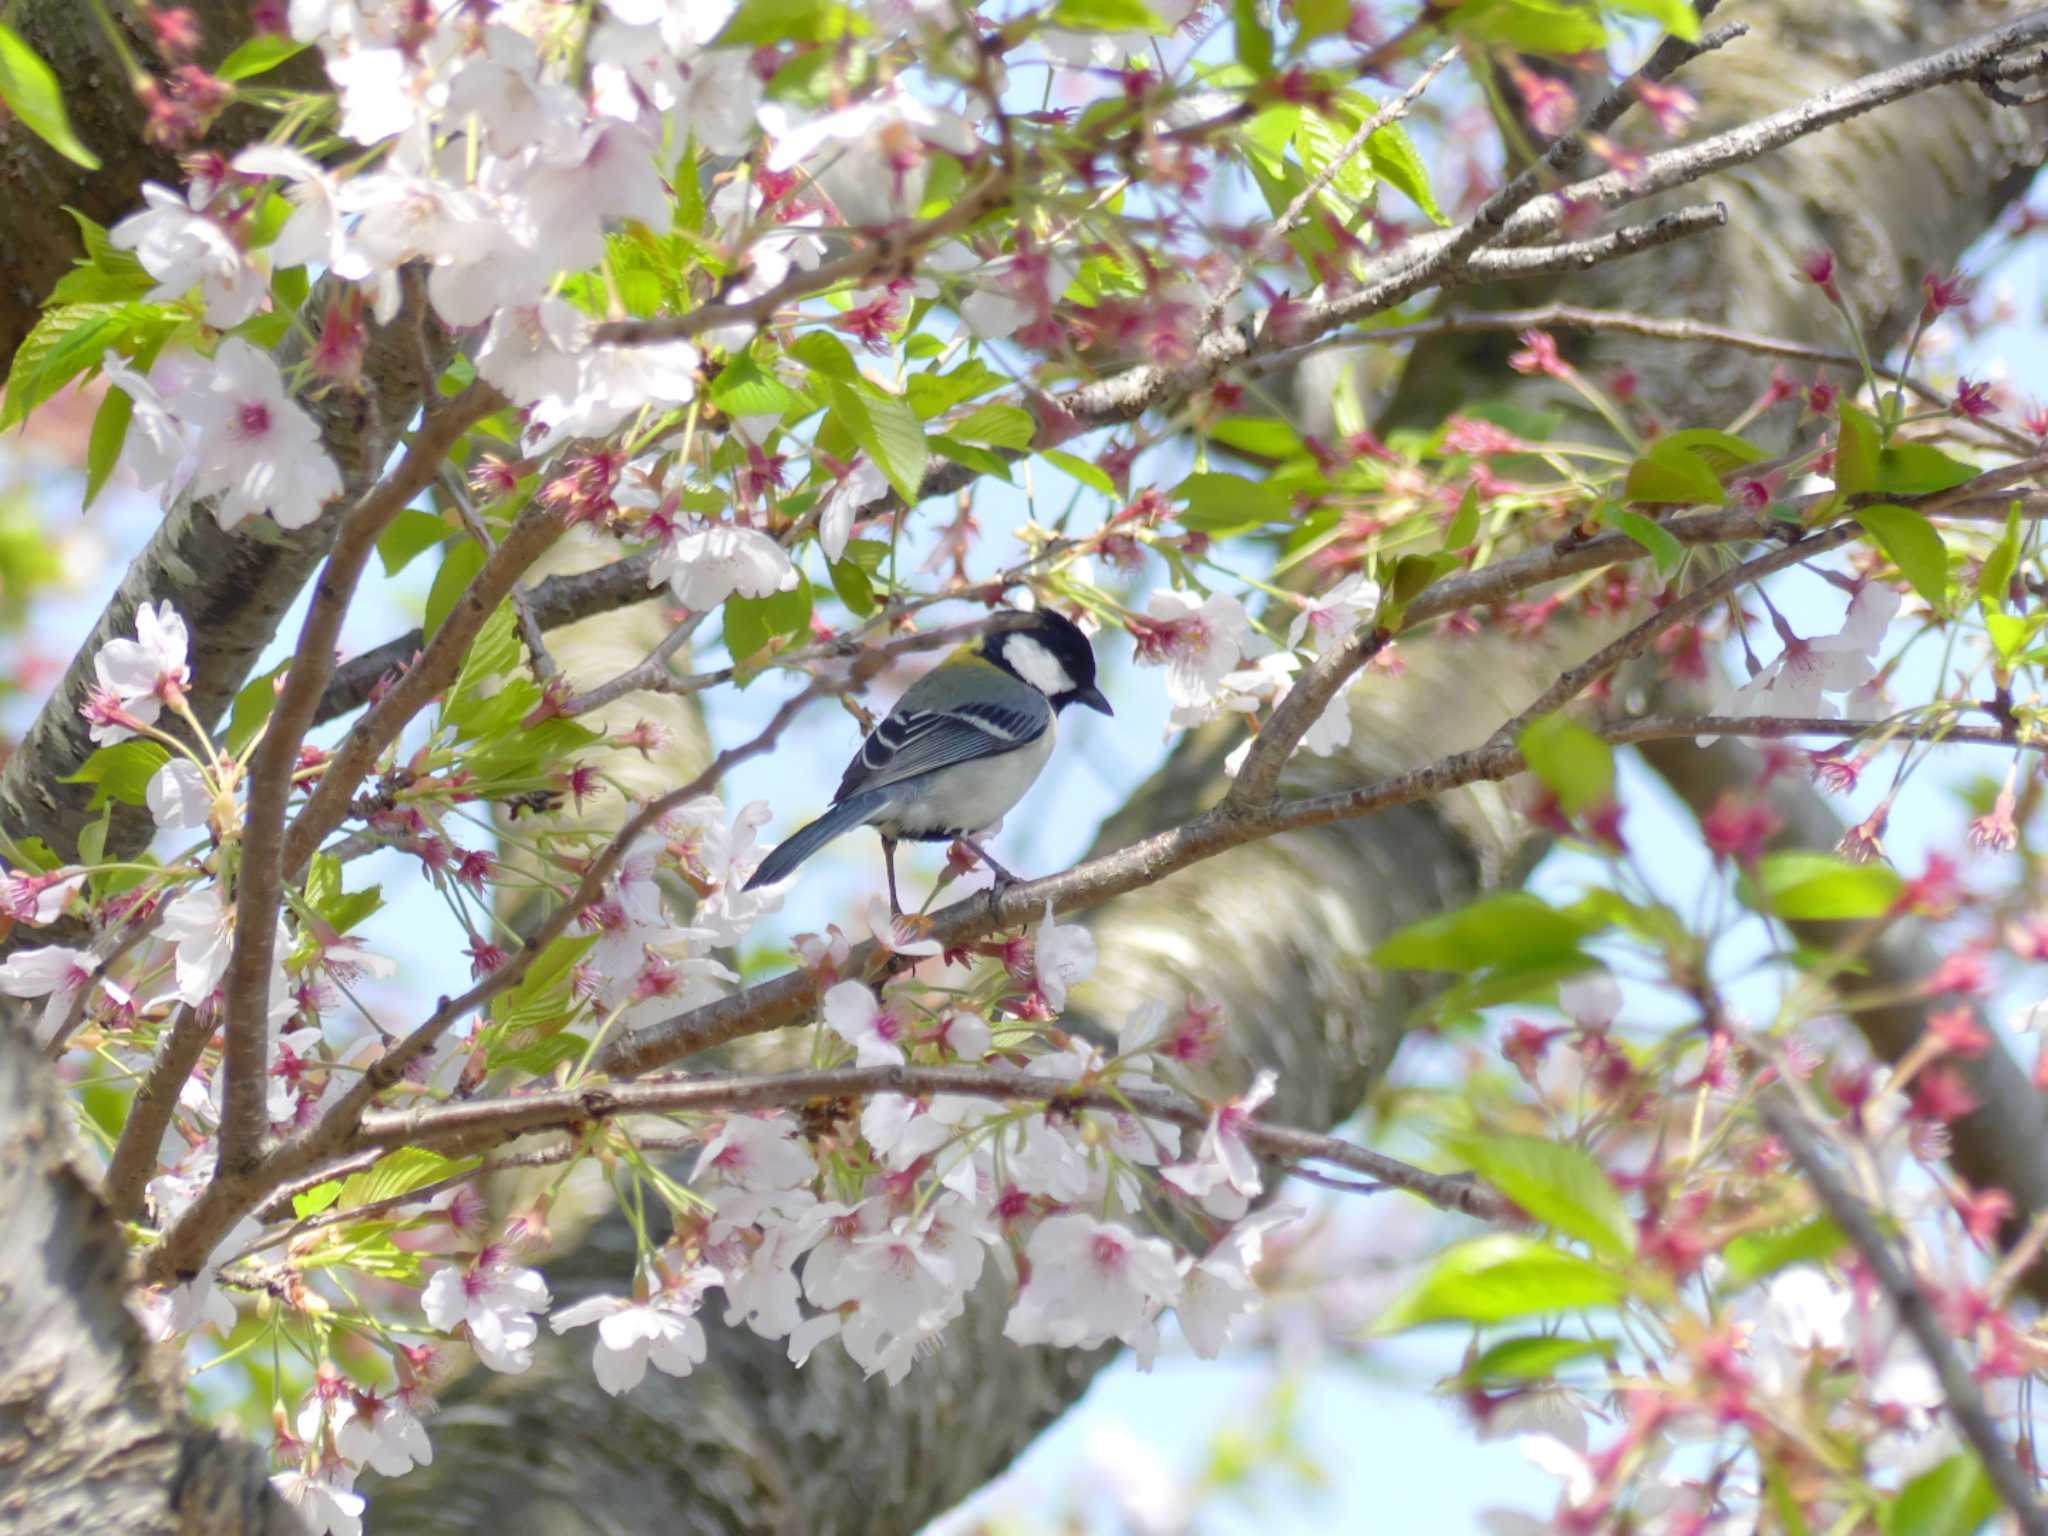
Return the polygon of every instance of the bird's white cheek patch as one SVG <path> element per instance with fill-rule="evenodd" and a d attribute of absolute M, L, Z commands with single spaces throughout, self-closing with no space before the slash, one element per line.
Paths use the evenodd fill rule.
<path fill-rule="evenodd" d="M 1004 657 L 1020 677 L 1046 695 L 1055 696 L 1072 690 L 1075 685 L 1058 661 L 1044 645 L 1029 636 L 1013 635 L 1004 640 Z"/>

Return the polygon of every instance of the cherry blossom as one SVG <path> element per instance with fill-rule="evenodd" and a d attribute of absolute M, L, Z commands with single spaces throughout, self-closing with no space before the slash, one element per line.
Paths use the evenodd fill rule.
<path fill-rule="evenodd" d="M 183 619 L 168 602 L 139 605 L 136 614 L 137 638 L 109 640 L 93 658 L 98 687 L 85 712 L 92 725 L 91 738 L 100 745 L 115 744 L 136 734 L 133 725 L 155 725 L 166 702 L 181 696 L 191 677 L 187 663 L 187 633 Z"/>
<path fill-rule="evenodd" d="M 339 181 L 298 151 L 279 144 L 262 144 L 239 152 L 231 164 L 243 175 L 279 178 L 286 182 L 293 211 L 268 249 L 271 261 L 281 267 L 316 265 L 343 279 L 360 280 L 370 275 L 370 266 L 349 244 L 339 203 Z"/>
<path fill-rule="evenodd" d="M 1182 591 L 1158 590 L 1149 597 L 1147 610 L 1152 622 L 1138 629 L 1138 662 L 1167 667 L 1167 695 L 1175 707 L 1171 723 L 1183 728 L 1206 720 L 1217 705 L 1223 679 L 1237 667 L 1252 629 L 1241 602 L 1225 593 L 1215 593 L 1204 599 Z"/>
<path fill-rule="evenodd" d="M 828 989 L 821 1003 L 824 1024 L 856 1049 L 856 1066 L 895 1065 L 905 1061 L 903 1046 L 904 1026 L 894 1013 L 882 1007 L 867 987 L 848 980 Z"/>
<path fill-rule="evenodd" d="M 187 199 L 161 184 L 147 182 L 141 189 L 148 208 L 113 225 L 107 238 L 116 249 L 132 251 L 157 284 L 146 296 L 152 300 L 180 300 L 197 285 L 202 291 L 206 323 L 223 329 L 237 325 L 255 313 L 267 294 L 267 281 L 261 270 L 250 262 L 229 232 Z"/>
<path fill-rule="evenodd" d="M 679 603 L 694 612 L 710 612 L 734 594 L 756 599 L 797 588 L 799 576 L 787 553 L 767 535 L 752 529 L 726 523 L 687 532 L 661 548 L 649 569 L 649 585 L 667 581 Z"/>
<path fill-rule="evenodd" d="M 188 481 L 192 465 L 192 433 L 168 406 L 164 393 L 149 379 L 123 366 L 115 352 L 104 353 L 101 372 L 110 386 L 126 395 L 131 403 L 131 417 L 117 466 L 145 490 L 157 494 L 166 506 Z M 170 366 L 160 361 L 159 372 Z"/>
<path fill-rule="evenodd" d="M 215 796 L 203 770 L 189 759 L 171 758 L 150 778 L 145 791 L 146 803 L 158 826 L 167 830 L 187 830 L 204 826 L 212 812 Z"/>
<path fill-rule="evenodd" d="M 100 961 L 88 951 L 53 945 L 18 951 L 0 964 L 0 992 L 12 997 L 29 999 L 41 997 L 46 999 L 37 1035 L 40 1044 L 52 1040 L 80 996 L 92 985 Z"/>
<path fill-rule="evenodd" d="M 1056 1013 L 1065 1011 L 1069 988 L 1085 981 L 1094 971 L 1097 961 L 1097 949 L 1092 933 L 1078 925 L 1062 925 L 1055 922 L 1051 903 L 1048 899 L 1034 940 L 1033 975 L 1039 993 Z"/>
<path fill-rule="evenodd" d="M 291 1506 L 310 1536 L 361 1536 L 366 1500 L 363 1496 L 335 1481 L 294 1469 L 274 1474 L 270 1481 L 287 1504 Z"/>
<path fill-rule="evenodd" d="M 1161 1177 L 1191 1198 L 1200 1201 L 1208 1213 L 1226 1221 L 1243 1217 L 1251 1201 L 1262 1192 L 1263 1184 L 1256 1158 L 1241 1134 L 1255 1111 L 1272 1097 L 1278 1080 L 1275 1073 L 1261 1070 L 1251 1087 L 1240 1097 L 1215 1106 L 1192 1161 L 1161 1168 Z"/>
<path fill-rule="evenodd" d="M 1296 1205 L 1275 1205 L 1238 1222 L 1203 1258 L 1182 1260 L 1181 1289 L 1175 1311 L 1183 1333 L 1198 1357 L 1215 1359 L 1229 1342 L 1239 1319 L 1259 1309 L 1261 1295 L 1253 1275 L 1262 1259 L 1266 1236 L 1274 1229 L 1298 1219 L 1304 1213 Z"/>
<path fill-rule="evenodd" d="M 837 479 L 818 504 L 819 541 L 829 560 L 837 561 L 842 557 L 856 516 L 861 510 L 878 502 L 888 494 L 890 488 L 886 477 L 872 461 L 864 457 L 855 462 L 849 471 Z"/>
<path fill-rule="evenodd" d="M 1116 1338 L 1145 1352 L 1157 1340 L 1153 1320 L 1160 1309 L 1175 1302 L 1182 1288 L 1173 1250 L 1161 1239 L 1139 1236 L 1120 1225 L 1075 1213 L 1050 1216 L 1034 1231 L 1025 1249 L 1029 1275 L 1005 1323 L 1004 1335 L 1019 1344 L 1042 1343 L 1063 1347 L 1095 1348 Z"/>
<path fill-rule="evenodd" d="M 198 431 L 193 494 L 212 498 L 215 516 L 224 529 L 267 510 L 287 529 L 309 525 L 343 488 L 339 472 L 322 445 L 318 425 L 288 394 L 274 359 L 237 337 L 229 337 L 220 344 L 205 388 L 182 398 L 183 415 Z"/>
<path fill-rule="evenodd" d="M 593 1369 L 600 1386 L 612 1396 L 631 1390 L 644 1379 L 649 1364 L 671 1376 L 686 1377 L 706 1356 L 706 1338 L 696 1313 L 704 1288 L 718 1280 L 714 1272 L 697 1271 L 682 1289 L 665 1289 L 643 1304 L 614 1296 L 594 1296 L 552 1313 L 549 1323 L 556 1333 L 595 1323 L 599 1334 L 593 1354 Z"/>
<path fill-rule="evenodd" d="M 532 1364 L 531 1347 L 539 1332 L 531 1314 L 547 1309 L 551 1297 L 541 1276 L 533 1269 L 517 1266 L 487 1250 L 472 1266 L 446 1265 L 430 1276 L 420 1301 L 428 1322 L 445 1333 L 463 1329 L 479 1360 L 490 1369 L 511 1374 L 524 1373 Z"/>
<path fill-rule="evenodd" d="M 809 1184 L 817 1176 L 816 1164 L 801 1140 L 796 1123 L 786 1115 L 778 1114 L 762 1117 L 732 1115 L 706 1144 L 696 1166 L 696 1178 L 714 1170 L 723 1182 L 735 1188 L 752 1191 L 786 1190 Z"/>

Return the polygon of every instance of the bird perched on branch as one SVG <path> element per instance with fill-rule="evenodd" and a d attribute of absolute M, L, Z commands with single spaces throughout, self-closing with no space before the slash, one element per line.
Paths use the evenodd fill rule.
<path fill-rule="evenodd" d="M 962 646 L 912 686 L 869 735 L 844 773 L 830 810 L 774 848 L 748 883 L 749 889 L 782 881 L 823 845 L 857 826 L 873 826 L 882 838 L 892 911 L 900 916 L 893 857 L 898 841 L 963 841 L 1003 885 L 1014 879 L 973 838 L 1005 815 L 1032 786 L 1054 748 L 1057 715 L 1076 702 L 1110 716 L 1114 711 L 1096 685 L 1096 661 L 1087 635 L 1074 622 L 1050 610 L 997 613 L 979 639 Z"/>

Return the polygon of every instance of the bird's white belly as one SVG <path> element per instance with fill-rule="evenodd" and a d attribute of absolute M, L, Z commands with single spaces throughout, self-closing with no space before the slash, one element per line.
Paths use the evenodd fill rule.
<path fill-rule="evenodd" d="M 976 762 L 938 770 L 916 785 L 914 793 L 895 807 L 881 829 L 909 838 L 977 833 L 999 821 L 1021 800 L 1038 776 L 1054 747 L 1055 729 L 1050 725 L 1038 739 L 1016 750 Z"/>

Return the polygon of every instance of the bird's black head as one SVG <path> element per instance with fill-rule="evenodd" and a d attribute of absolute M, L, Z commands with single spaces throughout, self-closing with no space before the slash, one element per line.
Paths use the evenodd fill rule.
<path fill-rule="evenodd" d="M 1088 637 L 1074 622 L 1051 610 L 1015 611 L 998 616 L 984 640 L 984 653 L 997 665 L 1045 693 L 1057 711 L 1076 702 L 1109 716 L 1114 712 L 1096 684 L 1096 662 Z"/>

